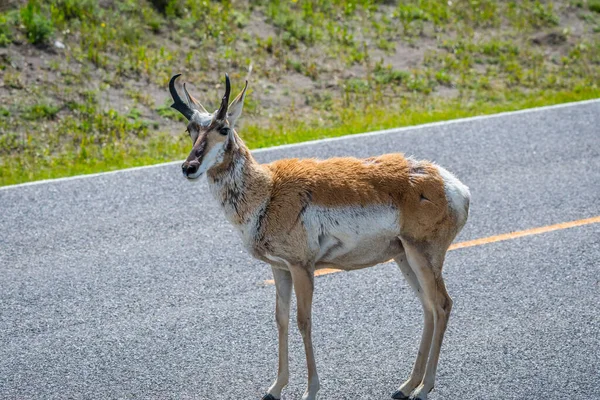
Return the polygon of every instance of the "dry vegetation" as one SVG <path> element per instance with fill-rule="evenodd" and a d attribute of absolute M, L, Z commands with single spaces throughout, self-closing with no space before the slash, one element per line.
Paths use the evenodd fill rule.
<path fill-rule="evenodd" d="M 355 132 L 600 96 L 600 0 L 574 1 L 428 0 L 283 1 L 99 0 L 0 1 L 0 185 L 45 178 L 93 172 L 182 158 L 189 146 L 180 115 L 169 108 L 166 86 L 170 76 L 181 71 L 196 97 L 214 109 L 220 96 L 223 72 L 228 72 L 238 90 L 251 63 L 254 69 L 241 133 L 251 146 L 258 147 Z"/>

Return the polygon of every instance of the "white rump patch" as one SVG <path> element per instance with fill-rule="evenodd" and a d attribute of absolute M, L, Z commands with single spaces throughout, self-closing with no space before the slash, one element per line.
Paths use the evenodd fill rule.
<path fill-rule="evenodd" d="M 471 195 L 468 187 L 459 180 L 451 173 L 442 167 L 436 166 L 442 178 L 443 177 L 446 196 L 452 208 L 458 215 L 459 223 L 461 227 L 466 221 L 468 214 L 470 199 Z"/>

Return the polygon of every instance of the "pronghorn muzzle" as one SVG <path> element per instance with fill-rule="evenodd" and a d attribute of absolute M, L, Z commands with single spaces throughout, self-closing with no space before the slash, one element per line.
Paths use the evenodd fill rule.
<path fill-rule="evenodd" d="M 205 136 L 201 136 L 198 140 L 189 156 L 182 165 L 182 171 L 185 177 L 189 179 L 194 179 L 198 178 L 202 174 L 199 171 L 203 160 L 206 147 L 206 140 Z"/>
<path fill-rule="evenodd" d="M 198 171 L 200 167 L 200 163 L 198 160 L 194 160 L 190 162 L 186 160 L 182 165 L 182 171 L 184 176 L 189 179 L 194 179 L 198 177 L 199 176 Z"/>

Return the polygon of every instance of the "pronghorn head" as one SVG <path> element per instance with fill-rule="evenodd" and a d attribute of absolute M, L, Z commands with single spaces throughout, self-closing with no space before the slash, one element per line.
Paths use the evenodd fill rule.
<path fill-rule="evenodd" d="M 184 91 L 187 102 L 182 100 L 175 87 L 175 82 L 181 74 L 177 74 L 170 79 L 169 88 L 174 103 L 171 107 L 182 113 L 188 120 L 187 130 L 193 143 L 193 148 L 186 160 L 182 165 L 182 171 L 185 177 L 191 180 L 196 179 L 209 169 L 221 163 L 227 150 L 232 148 L 231 143 L 234 139 L 234 126 L 241 114 L 248 84 L 247 80 L 244 88 L 230 105 L 229 100 L 231 88 L 230 79 L 226 73 L 226 89 L 219 109 L 211 114 L 193 97 L 189 94 L 184 82 Z"/>

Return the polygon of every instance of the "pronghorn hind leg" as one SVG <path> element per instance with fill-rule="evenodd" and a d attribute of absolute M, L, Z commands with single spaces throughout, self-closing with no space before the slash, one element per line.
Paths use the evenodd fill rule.
<path fill-rule="evenodd" d="M 276 319 L 278 331 L 278 373 L 277 378 L 271 386 L 262 400 L 280 400 L 282 389 L 288 384 L 289 378 L 288 338 L 289 326 L 290 305 L 292 290 L 292 277 L 290 272 L 273 267 L 272 269 L 276 288 Z"/>
<path fill-rule="evenodd" d="M 434 387 L 436 374 L 440 353 L 442 343 L 449 319 L 453 302 L 446 289 L 444 280 L 441 275 L 436 279 L 437 301 L 436 307 L 438 314 L 438 319 L 436 325 L 436 329 L 432 343 L 432 346 L 425 376 L 423 380 L 423 388 L 429 392 Z"/>
<path fill-rule="evenodd" d="M 427 243 L 416 245 L 406 240 L 402 240 L 408 262 L 422 290 L 421 295 L 423 304 L 427 304 L 433 315 L 433 334 L 429 344 L 427 355 L 428 360 L 422 382 L 413 391 L 411 397 L 416 400 L 426 400 L 429 392 L 433 389 L 435 382 L 435 377 L 441 346 L 452 306 L 452 301 L 446 290 L 442 275 L 442 265 L 445 257 L 446 247 Z"/>
<path fill-rule="evenodd" d="M 424 301 L 423 290 L 418 280 L 407 259 L 407 254 L 394 258 L 406 280 L 422 304 L 424 319 L 424 324 L 420 346 L 410 377 L 401 385 L 397 391 L 392 394 L 392 399 L 408 399 L 410 395 L 421 383 L 425 374 L 426 367 L 434 330 L 433 310 L 428 302 Z"/>
<path fill-rule="evenodd" d="M 319 382 L 313 348 L 311 332 L 312 330 L 312 306 L 314 287 L 314 266 L 290 266 L 290 271 L 292 276 L 294 289 L 296 295 L 297 305 L 297 318 L 298 328 L 302 337 L 305 349 L 307 368 L 308 381 L 306 390 L 301 400 L 316 400 L 318 391 L 320 387 Z"/>

